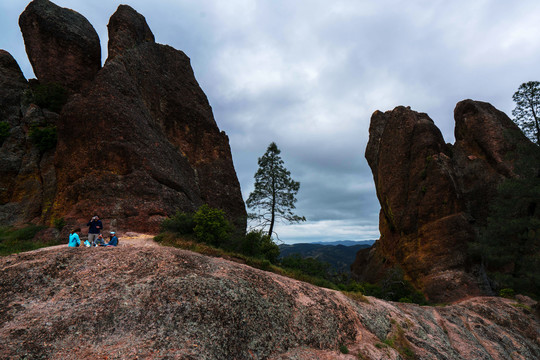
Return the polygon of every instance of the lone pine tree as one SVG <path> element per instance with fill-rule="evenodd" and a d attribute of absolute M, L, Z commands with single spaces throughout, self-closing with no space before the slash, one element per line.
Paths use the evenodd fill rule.
<path fill-rule="evenodd" d="M 290 173 L 284 166 L 284 162 L 279 155 L 281 152 L 273 141 L 268 147 L 264 155 L 258 159 L 259 168 L 254 176 L 255 179 L 254 190 L 249 196 L 246 202 L 248 208 L 255 210 L 257 212 L 248 214 L 250 219 L 258 221 L 261 227 L 269 226 L 268 236 L 272 236 L 276 220 L 283 220 L 287 222 L 294 223 L 306 220 L 305 217 L 294 214 L 292 210 L 295 209 L 296 196 L 300 187 L 300 183 L 295 181 L 291 178 Z"/>

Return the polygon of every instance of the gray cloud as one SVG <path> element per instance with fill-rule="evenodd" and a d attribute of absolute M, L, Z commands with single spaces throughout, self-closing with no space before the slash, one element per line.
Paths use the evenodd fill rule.
<path fill-rule="evenodd" d="M 195 74 L 211 103 L 218 125 L 228 133 L 238 176 L 246 199 L 252 187 L 258 159 L 272 140 L 276 142 L 294 179 L 302 182 L 297 205 L 298 213 L 308 217 L 308 223 L 293 226 L 279 225 L 280 238 L 286 242 L 316 240 L 376 238 L 379 208 L 371 174 L 363 155 L 367 141 L 370 117 L 375 110 L 388 111 L 399 105 L 407 105 L 418 111 L 427 112 L 439 127 L 447 142 L 453 142 L 453 108 L 458 101 L 467 98 L 489 102 L 509 115 L 513 107 L 511 95 L 522 82 L 540 79 L 539 69 L 540 45 L 535 36 L 540 32 L 539 3 L 535 1 L 506 2 L 494 0 L 470 1 L 259 1 L 241 0 L 221 1 L 131 0 L 129 4 L 145 16 L 158 41 L 184 51 L 191 59 Z M 0 46 L 13 54 L 28 77 L 32 74 L 17 25 L 18 16 L 26 5 L 26 1 L 14 0 L 0 4 Z M 99 33 L 105 60 L 107 36 L 106 23 L 121 1 L 57 0 L 58 5 L 72 8 L 87 17 Z"/>

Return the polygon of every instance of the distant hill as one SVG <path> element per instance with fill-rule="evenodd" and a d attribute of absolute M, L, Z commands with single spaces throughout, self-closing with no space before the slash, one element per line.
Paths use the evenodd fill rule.
<path fill-rule="evenodd" d="M 366 245 L 370 246 L 374 244 L 376 240 L 355 241 L 351 240 L 338 240 L 340 241 L 322 242 L 324 241 L 318 242 L 313 242 L 309 244 L 331 245 L 340 245 L 349 246 L 362 245 Z"/>
<path fill-rule="evenodd" d="M 339 244 L 335 245 L 323 245 L 319 243 L 284 244 L 279 246 L 280 250 L 280 257 L 285 257 L 294 254 L 298 254 L 303 257 L 310 257 L 324 262 L 328 262 L 336 272 L 341 272 L 350 273 L 350 266 L 355 260 L 357 252 L 361 249 L 368 248 L 372 244 L 353 242 L 357 244 L 351 246 L 347 246 Z M 349 243 L 352 241 L 344 241 Z"/>

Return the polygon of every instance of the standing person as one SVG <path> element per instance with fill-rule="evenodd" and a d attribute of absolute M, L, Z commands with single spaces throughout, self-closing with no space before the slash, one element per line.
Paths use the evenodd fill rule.
<path fill-rule="evenodd" d="M 112 232 L 111 230 L 110 235 L 110 239 L 106 246 L 115 246 L 115 248 L 118 244 L 118 238 L 113 230 Z"/>
<path fill-rule="evenodd" d="M 77 233 L 77 231 L 80 231 L 79 227 L 75 229 L 72 229 L 70 233 L 69 238 L 68 246 L 71 247 L 76 247 L 80 246 L 80 239 Z"/>
<path fill-rule="evenodd" d="M 99 220 L 99 216 L 98 215 L 94 215 L 91 220 L 87 225 L 88 227 L 89 225 L 88 238 L 89 243 L 90 242 L 91 246 L 95 246 L 95 241 L 97 238 L 101 233 L 103 226 L 101 220 Z"/>

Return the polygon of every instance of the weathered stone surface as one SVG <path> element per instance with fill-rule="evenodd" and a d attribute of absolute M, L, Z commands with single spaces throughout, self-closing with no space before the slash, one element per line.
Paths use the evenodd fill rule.
<path fill-rule="evenodd" d="M 121 235 L 119 248 L 68 248 L 64 246 L 0 258 L 0 357 L 7 359 L 27 358 L 82 359 L 104 358 L 115 359 L 143 358 L 148 359 L 379 359 L 536 359 L 540 357 L 538 317 L 534 313 L 537 304 L 528 298 L 525 305 L 509 299 L 485 297 L 474 298 L 448 306 L 431 307 L 387 302 L 369 297 L 363 303 L 353 300 L 340 293 L 239 264 L 172 248 L 143 245 L 135 246 Z M 346 346 L 350 354 L 339 353 L 339 345 Z"/>
<path fill-rule="evenodd" d="M 188 57 L 182 52 L 168 46 L 156 44 L 144 17 L 128 6 L 120 6 L 111 19 L 109 27 L 113 57 L 109 59 L 104 67 L 83 78 L 67 77 L 64 84 L 86 84 L 76 92 L 72 92 L 60 115 L 31 104 L 21 107 L 21 94 L 28 86 L 23 76 L 13 100 L 12 112 L 19 123 L 2 149 L 4 156 L 0 165 L 0 172 L 12 176 L 2 184 L 0 216 L 8 225 L 31 221 L 51 225 L 55 219 L 64 218 L 73 226 L 84 226 L 94 213 L 99 213 L 107 230 L 157 231 L 161 220 L 179 210 L 191 213 L 204 203 L 224 210 L 239 232 L 244 232 L 246 224 L 246 213 L 234 167 L 227 136 L 219 130 L 206 97 L 195 79 Z M 81 60 L 80 47 L 85 37 L 91 38 L 87 22 L 82 16 L 46 1 L 32 1 L 21 17 L 21 25 L 28 38 L 27 51 L 40 65 L 61 60 L 64 55 L 73 58 L 74 64 L 68 65 L 72 70 L 77 66 L 94 67 Z M 32 124 L 45 124 L 57 127 L 58 142 L 56 148 L 45 153 L 39 152 L 29 139 Z M 8 59 L 0 77 L 5 73 L 6 92 L 12 91 L 9 84 L 22 76 L 15 62 Z M 63 47 L 67 54 L 39 52 L 48 49 L 49 42 Z M 59 81 L 53 73 L 36 73 L 41 80 Z M 50 31 L 54 32 L 54 37 L 47 37 Z"/>
<path fill-rule="evenodd" d="M 471 264 L 467 256 L 468 243 L 476 239 L 479 226 L 485 226 L 490 201 L 495 194 L 497 185 L 505 178 L 513 176 L 513 163 L 504 156 L 526 139 L 509 118 L 489 104 L 465 99 L 456 106 L 456 142 L 454 146 L 445 143 L 441 133 L 427 115 L 401 106 L 385 113 L 378 111 L 372 115 L 369 142 L 366 149 L 366 157 L 372 170 L 381 207 L 380 220 L 381 237 L 373 248 L 359 252 L 352 270 L 358 279 L 374 281 L 382 277 L 386 269 L 397 266 L 403 269 L 407 277 L 433 301 L 449 301 L 489 292 L 489 286 L 485 283 L 477 266 Z M 509 131 L 516 136 L 511 142 L 507 136 Z"/>
<path fill-rule="evenodd" d="M 107 61 L 111 60 L 116 56 L 123 53 L 127 50 L 132 48 L 144 42 L 154 42 L 155 39 L 153 34 L 146 22 L 145 18 L 128 5 L 120 5 L 115 13 L 111 17 L 109 21 L 108 28 L 109 33 L 108 52 L 109 52 Z"/>
<path fill-rule="evenodd" d="M 74 11 L 66 8 L 62 8 L 47 0 L 34 0 L 27 7 L 18 20 L 24 39 L 27 53 L 35 74 L 42 83 L 57 83 L 68 89 L 76 91 L 85 83 L 93 79 L 101 66 L 101 50 L 99 38 L 95 30 L 85 17 Z"/>

